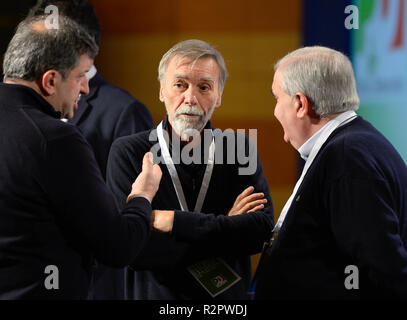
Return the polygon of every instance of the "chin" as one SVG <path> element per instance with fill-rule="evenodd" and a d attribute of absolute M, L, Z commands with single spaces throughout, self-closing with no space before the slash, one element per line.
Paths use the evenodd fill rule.
<path fill-rule="evenodd" d="M 182 134 L 185 130 L 198 130 L 199 132 L 200 124 L 201 123 L 186 121 L 181 121 L 177 120 L 176 122 L 175 120 L 173 127 L 178 134 Z"/>

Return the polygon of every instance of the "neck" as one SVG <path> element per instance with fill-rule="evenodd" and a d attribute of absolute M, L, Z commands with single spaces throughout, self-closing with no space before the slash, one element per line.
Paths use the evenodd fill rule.
<path fill-rule="evenodd" d="M 30 81 L 19 79 L 6 79 L 8 80 L 4 80 L 4 83 L 10 84 L 14 84 L 23 85 L 31 88 L 35 91 L 41 95 L 43 95 L 38 85 L 35 81 Z"/>
<path fill-rule="evenodd" d="M 307 133 L 303 135 L 304 137 L 302 144 L 304 143 L 329 122 L 330 121 L 335 118 L 339 115 L 339 113 L 337 114 L 333 114 L 322 117 L 313 117 L 309 119 L 309 122 L 307 126 L 306 132 Z"/>
<path fill-rule="evenodd" d="M 46 100 L 56 111 L 60 111 L 55 106 L 54 99 L 53 101 L 53 96 L 46 93 L 42 88 L 38 82 L 39 81 L 31 81 L 20 79 L 8 79 L 4 81 L 4 83 L 11 84 L 16 84 L 25 86 L 29 87 L 39 94 L 42 98 Z"/>

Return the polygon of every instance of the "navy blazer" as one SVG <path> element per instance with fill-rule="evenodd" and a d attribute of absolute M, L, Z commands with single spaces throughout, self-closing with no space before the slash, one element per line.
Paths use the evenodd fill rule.
<path fill-rule="evenodd" d="M 351 122 L 335 130 L 322 147 L 307 173 L 296 195 L 272 247 L 264 255 L 259 271 L 255 298 L 260 299 L 356 299 L 385 297 L 390 298 L 407 298 L 407 168 L 403 160 L 391 144 L 370 124 L 359 117 Z"/>
<path fill-rule="evenodd" d="M 103 176 L 105 179 L 108 155 L 113 141 L 119 137 L 128 135 L 147 130 L 154 126 L 151 114 L 144 104 L 137 100 L 124 90 L 114 86 L 97 73 L 89 82 L 90 91 L 88 95 L 81 97 L 78 106 L 78 110 L 74 112 L 74 117 L 67 121 L 79 127 L 79 128 L 93 149 Z"/>

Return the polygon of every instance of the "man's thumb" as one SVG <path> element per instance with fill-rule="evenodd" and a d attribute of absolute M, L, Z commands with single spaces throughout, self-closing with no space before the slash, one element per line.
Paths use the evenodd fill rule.
<path fill-rule="evenodd" d="M 145 170 L 151 170 L 151 169 L 153 165 L 153 154 L 150 152 L 146 152 L 143 158 L 143 163 L 142 168 L 143 172 Z"/>
<path fill-rule="evenodd" d="M 158 164 L 154 164 L 156 165 L 153 165 L 153 173 L 156 177 L 160 177 L 161 180 L 162 172 L 160 166 Z"/>

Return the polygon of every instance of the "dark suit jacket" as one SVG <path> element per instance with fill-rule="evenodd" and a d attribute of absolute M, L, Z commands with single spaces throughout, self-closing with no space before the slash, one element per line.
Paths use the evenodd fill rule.
<path fill-rule="evenodd" d="M 374 128 L 360 117 L 334 131 L 320 150 L 301 184 L 275 241 L 268 253 L 264 255 L 264 261 L 259 270 L 256 294 L 256 299 L 314 299 L 400 297 L 407 298 L 407 167 L 393 146 Z M 358 273 L 354 270 L 345 272 L 345 268 L 351 265 L 358 267 Z M 360 287 L 350 290 L 345 287 L 346 280 L 348 287 Z"/>
<path fill-rule="evenodd" d="M 268 185 L 263 173 L 262 165 L 255 149 L 250 148 L 256 165 L 253 174 L 239 174 L 239 169 L 246 166 L 240 163 L 239 156 L 243 150 L 249 155 L 249 137 L 235 133 L 232 140 L 221 135 L 219 129 L 215 129 L 216 145 L 215 163 L 201 212 L 193 212 L 205 173 L 209 144 L 202 138 L 199 163 L 180 163 L 175 165 L 190 212 L 180 210 L 180 205 L 167 166 L 160 160 L 160 166 L 163 173 L 159 189 L 152 203 L 153 209 L 175 210 L 173 229 L 170 235 L 152 231 L 148 244 L 133 265 L 127 270 L 126 295 L 127 299 L 156 300 L 170 300 L 211 299 L 211 297 L 186 268 L 197 261 L 220 256 L 242 279 L 214 299 L 231 300 L 249 299 L 248 292 L 250 288 L 251 268 L 249 255 L 260 252 L 264 241 L 270 237 L 274 222 L 272 202 Z M 107 183 L 112 190 L 119 208 L 125 205 L 125 191 L 140 174 L 143 154 L 150 150 L 155 154 L 158 141 L 150 131 L 122 138 L 114 142 L 109 158 L 107 177 Z M 268 202 L 262 210 L 234 216 L 226 216 L 238 195 L 249 186 L 253 186 L 256 192 L 263 192 Z M 181 155 L 184 151 L 173 149 L 170 144 L 169 149 L 174 159 L 181 159 Z M 164 129 L 168 121 L 167 117 L 163 122 Z M 205 129 L 212 128 L 209 121 Z M 230 154 L 235 151 L 234 158 L 230 159 Z"/>
<path fill-rule="evenodd" d="M 0 299 L 83 299 L 87 296 L 92 256 L 108 265 L 119 267 L 130 263 L 144 244 L 149 234 L 149 217 L 151 213 L 151 206 L 145 198 L 136 198 L 128 204 L 122 214 L 118 214 L 112 195 L 106 186 L 89 145 L 76 127 L 58 120 L 61 114 L 55 111 L 51 105 L 32 89 L 26 86 L 1 83 L 0 88 L 0 268 Z M 47 274 L 47 266 L 56 266 L 58 270 L 58 289 L 50 289 L 45 286 L 46 277 L 56 275 L 55 271 Z M 56 285 L 56 279 L 51 282 Z"/>
<path fill-rule="evenodd" d="M 117 138 L 128 135 L 147 130 L 153 127 L 153 121 L 150 113 L 146 106 L 134 98 L 126 91 L 114 86 L 97 73 L 89 82 L 90 91 L 88 95 L 80 98 L 78 110 L 74 112 L 74 117 L 68 121 L 76 125 L 86 138 L 92 148 L 104 179 L 106 178 L 106 169 L 109 152 L 112 144 Z M 109 268 L 100 264 L 93 268 L 93 276 L 91 288 L 89 294 L 89 299 L 124 299 L 124 270 Z"/>
<path fill-rule="evenodd" d="M 105 179 L 107 162 L 109 151 L 113 141 L 119 137 L 128 135 L 147 130 L 153 127 L 153 121 L 151 115 L 146 106 L 134 98 L 127 92 L 119 88 L 112 85 L 97 73 L 89 82 L 90 91 L 88 95 L 80 98 L 78 110 L 74 113 L 74 117 L 68 121 L 76 125 L 81 131 L 93 149 L 103 176 Z"/>

